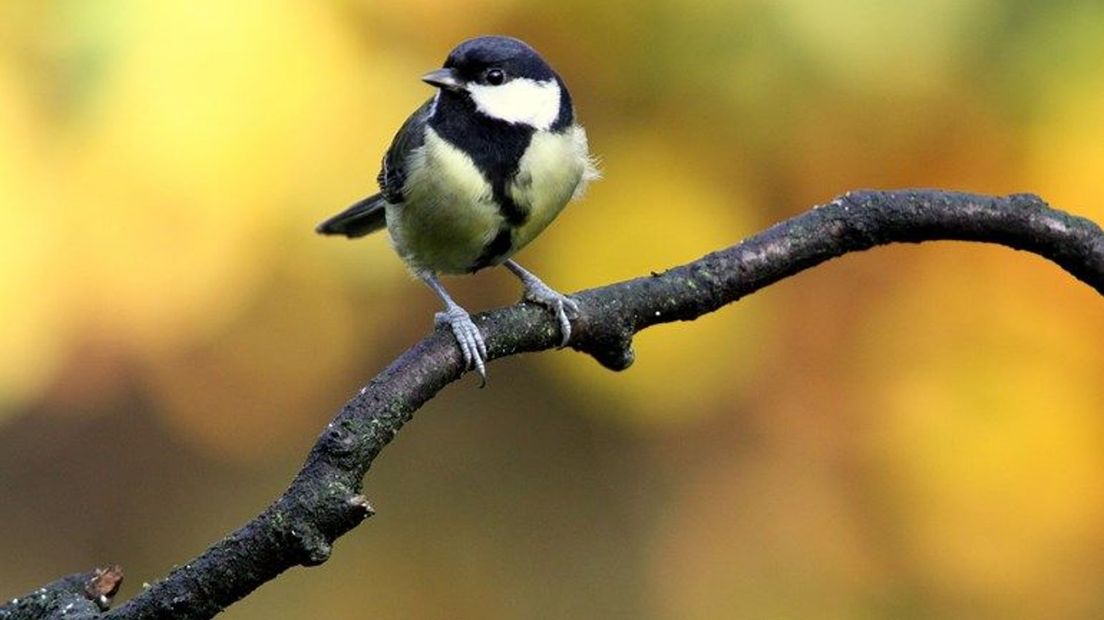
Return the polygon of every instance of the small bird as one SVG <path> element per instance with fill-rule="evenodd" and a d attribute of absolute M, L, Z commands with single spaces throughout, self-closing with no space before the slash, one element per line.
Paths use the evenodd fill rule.
<path fill-rule="evenodd" d="M 484 36 L 464 41 L 451 51 L 442 67 L 420 78 L 438 91 L 405 121 L 384 156 L 377 180 L 381 191 L 358 202 L 317 226 L 318 233 L 356 238 L 386 227 L 396 251 L 410 269 L 440 297 L 446 309 L 436 314 L 436 323 L 448 325 L 458 342 L 467 369 L 476 369 L 485 383 L 486 343 L 468 312 L 451 299 L 438 275 L 473 273 L 490 266 L 505 265 L 523 284 L 524 298 L 553 310 L 559 322 L 563 347 L 571 337 L 571 320 L 578 317 L 578 303 L 552 289 L 510 258 L 542 232 L 572 199 L 581 197 L 588 183 L 599 176 L 584 129 L 577 123 L 570 95 L 564 81 L 535 50 L 518 39 L 502 36 Z"/>

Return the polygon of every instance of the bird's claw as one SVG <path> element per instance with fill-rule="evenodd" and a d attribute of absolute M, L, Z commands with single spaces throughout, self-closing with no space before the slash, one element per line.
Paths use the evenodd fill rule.
<path fill-rule="evenodd" d="M 475 369 L 481 377 L 480 387 L 486 386 L 486 371 L 485 366 L 488 356 L 487 348 L 483 336 L 467 312 L 458 306 L 454 306 L 444 311 L 436 313 L 435 322 L 438 326 L 447 325 L 455 336 L 461 351 L 465 370 Z"/>
<path fill-rule="evenodd" d="M 559 323 L 562 336 L 560 347 L 565 347 L 570 340 L 572 328 L 571 321 L 579 317 L 580 311 L 578 303 L 570 297 L 557 292 L 538 280 L 525 283 L 524 299 L 546 307 L 553 311 Z"/>

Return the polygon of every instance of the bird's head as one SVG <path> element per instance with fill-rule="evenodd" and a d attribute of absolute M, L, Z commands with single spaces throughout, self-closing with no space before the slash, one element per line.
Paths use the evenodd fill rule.
<path fill-rule="evenodd" d="M 423 81 L 440 89 L 442 96 L 470 98 L 477 113 L 498 120 L 514 124 L 524 124 L 540 130 L 547 130 L 561 119 L 561 108 L 566 106 L 566 113 L 570 115 L 570 99 L 563 82 L 536 50 L 520 40 L 502 36 L 484 36 L 465 41 L 452 50 L 442 68 L 421 76 Z"/>

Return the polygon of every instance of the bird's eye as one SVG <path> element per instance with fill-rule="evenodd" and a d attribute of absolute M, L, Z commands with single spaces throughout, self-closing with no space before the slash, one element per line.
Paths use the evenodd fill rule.
<path fill-rule="evenodd" d="M 488 84 L 496 86 L 502 84 L 505 80 L 505 74 L 500 68 L 492 68 L 487 71 L 485 75 L 485 79 Z"/>

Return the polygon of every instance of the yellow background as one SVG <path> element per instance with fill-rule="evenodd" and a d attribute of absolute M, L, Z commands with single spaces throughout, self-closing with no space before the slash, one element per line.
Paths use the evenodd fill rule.
<path fill-rule="evenodd" d="M 850 188 L 917 186 L 1041 194 L 1056 206 L 1104 222 L 1104 5 L 1019 0 L 638 2 L 409 1 L 19 0 L 0 3 L 0 594 L 5 599 L 68 573 L 115 561 L 127 571 L 124 598 L 250 518 L 283 489 L 318 433 L 347 397 L 430 328 L 437 300 L 408 276 L 382 234 L 353 243 L 313 235 L 314 224 L 373 190 L 378 161 L 394 130 L 432 91 L 417 80 L 465 37 L 491 32 L 520 36 L 542 51 L 568 82 L 606 176 L 518 260 L 566 292 L 667 268 L 726 245 Z M 225 618 L 1098 618 L 1104 615 L 1104 305 L 1095 293 L 1036 256 L 972 244 L 942 243 L 875 250 L 828 263 L 694 323 L 660 326 L 638 337 L 636 366 L 616 375 L 569 351 L 493 363 L 486 391 L 468 377 L 427 406 L 378 460 L 365 485 L 379 515 L 337 543 L 332 561 L 318 569 L 292 571 L 226 612 Z M 474 311 L 512 303 L 520 287 L 503 269 L 445 282 L 461 304 Z"/>

